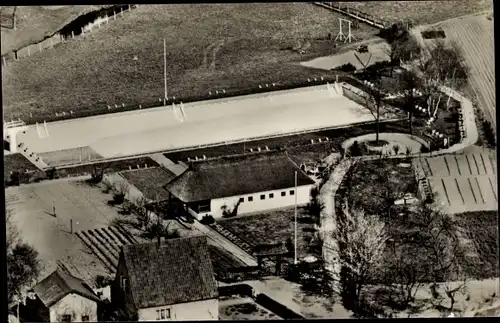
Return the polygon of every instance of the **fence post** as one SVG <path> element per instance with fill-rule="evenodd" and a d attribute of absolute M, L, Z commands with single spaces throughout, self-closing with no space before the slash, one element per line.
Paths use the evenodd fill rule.
<path fill-rule="evenodd" d="M 30 46 L 29 44 L 27 48 L 28 50 L 28 55 L 29 57 L 31 53 L 30 50 Z"/>
<path fill-rule="evenodd" d="M 6 66 L 6 61 L 5 57 L 6 56 L 2 57 L 3 65 Z"/>
<path fill-rule="evenodd" d="M 113 12 L 113 19 L 116 20 L 116 13 L 114 9 Z"/>
<path fill-rule="evenodd" d="M 42 42 L 38 43 L 38 47 L 40 53 L 41 51 L 41 43 Z"/>
<path fill-rule="evenodd" d="M 51 49 L 52 47 L 53 49 L 53 38 L 50 38 Z"/>

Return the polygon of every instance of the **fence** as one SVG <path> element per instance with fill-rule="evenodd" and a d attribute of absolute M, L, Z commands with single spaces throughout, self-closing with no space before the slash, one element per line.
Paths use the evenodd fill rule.
<path fill-rule="evenodd" d="M 381 29 L 385 29 L 391 26 L 391 22 L 378 18 L 366 13 L 356 9 L 347 7 L 343 8 L 339 5 L 332 2 L 315 2 L 315 4 L 346 15 L 350 17 L 371 25 L 377 28 Z"/>
<path fill-rule="evenodd" d="M 44 50 L 51 49 L 58 44 L 66 42 L 68 38 L 75 38 L 75 32 L 70 36 L 63 34 L 62 30 L 64 30 L 67 25 L 62 28 L 50 36 L 49 36 L 38 42 L 13 51 L 2 56 L 2 65 L 5 66 L 10 62 L 29 57 Z M 113 15 L 105 15 L 105 17 L 99 17 L 95 20 L 81 29 L 82 36 L 86 32 L 92 32 L 93 26 L 97 25 L 100 29 L 100 25 L 104 23 L 104 21 L 109 24 L 109 17 L 113 17 L 113 20 L 116 20 L 116 17 L 121 15 L 123 18 L 123 13 L 127 11 L 126 9 L 119 12 L 113 11 Z M 129 12 L 133 9 L 137 8 L 137 5 L 128 5 L 128 12 Z M 109 8 L 105 9 L 101 9 L 108 12 Z M 89 14 L 89 13 L 82 15 L 83 16 Z"/>

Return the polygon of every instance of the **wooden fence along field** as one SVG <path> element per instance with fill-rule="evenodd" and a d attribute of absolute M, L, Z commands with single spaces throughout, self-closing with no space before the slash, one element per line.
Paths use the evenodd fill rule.
<path fill-rule="evenodd" d="M 435 199 L 450 213 L 459 213 L 471 211 L 483 211 L 496 210 L 498 207 L 498 195 L 496 175 L 497 174 L 496 157 L 494 153 L 478 153 L 456 154 L 452 154 L 428 158 L 419 160 L 433 190 Z"/>
<path fill-rule="evenodd" d="M 69 36 L 62 31 L 66 28 L 64 27 L 51 36 L 47 37 L 42 40 L 6 54 L 2 56 L 2 65 L 6 66 L 8 62 L 15 61 L 24 58 L 30 57 L 35 54 L 45 50 L 54 48 L 54 46 L 74 38 L 78 35 L 85 35 L 85 33 L 93 32 L 93 29 L 99 29 L 103 25 L 115 20 L 119 17 L 123 17 L 124 12 L 129 12 L 137 7 L 137 5 L 128 5 L 128 9 L 118 11 L 114 10 L 113 11 L 103 10 L 104 13 L 94 21 L 83 27 L 77 32 L 72 32 Z"/>

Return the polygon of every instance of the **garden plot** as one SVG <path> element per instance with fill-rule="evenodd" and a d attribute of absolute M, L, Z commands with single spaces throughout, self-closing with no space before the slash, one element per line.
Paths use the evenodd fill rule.
<path fill-rule="evenodd" d="M 481 201 L 474 195 L 478 193 L 472 191 L 472 189 L 470 181 L 470 177 L 458 177 L 457 179 L 456 177 L 457 185 L 466 205 L 470 205 L 479 204 L 477 203 Z"/>
<path fill-rule="evenodd" d="M 6 189 L 6 195 L 17 197 L 16 203 L 8 204 L 6 208 L 14 210 L 12 217 L 19 229 L 25 241 L 35 246 L 40 255 L 44 268 L 41 278 L 57 268 L 58 264 L 64 263 L 71 273 L 82 278 L 91 284 L 96 274 L 109 275 L 108 269 L 82 243 L 75 233 L 71 233 L 70 219 L 73 223 L 73 232 L 101 228 L 108 226 L 109 221 L 118 215 L 117 211 L 107 204 L 109 197 L 102 193 L 98 187 L 92 187 L 83 182 L 56 180 L 34 184 L 27 186 L 14 187 Z M 55 205 L 56 217 L 52 214 Z"/>
<path fill-rule="evenodd" d="M 457 161 L 454 155 L 445 155 L 444 158 L 446 163 L 449 170 L 449 175 L 452 176 L 456 176 L 460 175 L 460 171 L 459 170 Z"/>
<path fill-rule="evenodd" d="M 460 154 L 456 154 L 455 157 L 457 161 L 458 167 L 460 172 L 460 176 L 468 176 L 472 175 L 472 171 L 470 166 L 469 161 L 466 155 Z"/>
<path fill-rule="evenodd" d="M 242 298 L 238 297 L 232 297 L 232 298 L 225 300 L 224 299 L 219 301 L 219 320 L 283 320 L 275 314 L 258 304 L 251 298 L 247 297 Z"/>
<path fill-rule="evenodd" d="M 498 209 L 497 200 L 497 192 L 496 177 L 494 173 L 490 158 L 494 160 L 494 154 L 476 153 L 457 154 L 426 158 L 428 164 L 432 175 L 428 177 L 432 190 L 436 193 L 434 197 L 438 198 L 445 207 L 447 212 L 456 213 L 471 211 L 485 211 Z"/>
<path fill-rule="evenodd" d="M 294 208 L 287 208 L 273 211 L 263 212 L 258 214 L 238 216 L 234 218 L 218 220 L 217 222 L 233 233 L 239 238 L 255 246 L 259 245 L 268 244 L 284 243 L 289 239 L 293 239 L 294 225 Z M 311 254 L 311 248 L 315 231 L 313 221 L 304 207 L 298 208 L 298 241 L 297 248 L 298 258 L 301 259 Z"/>

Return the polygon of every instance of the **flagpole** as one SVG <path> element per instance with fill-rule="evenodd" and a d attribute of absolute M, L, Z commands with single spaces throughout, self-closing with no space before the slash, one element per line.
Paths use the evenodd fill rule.
<path fill-rule="evenodd" d="M 167 76 L 166 59 L 166 40 L 164 37 L 164 98 L 165 104 L 168 97 L 167 86 Z"/>
<path fill-rule="evenodd" d="M 297 262 L 297 192 L 297 171 L 295 171 L 295 215 L 294 232 L 295 238 L 294 249 L 294 264 L 297 264 L 298 260 Z"/>

